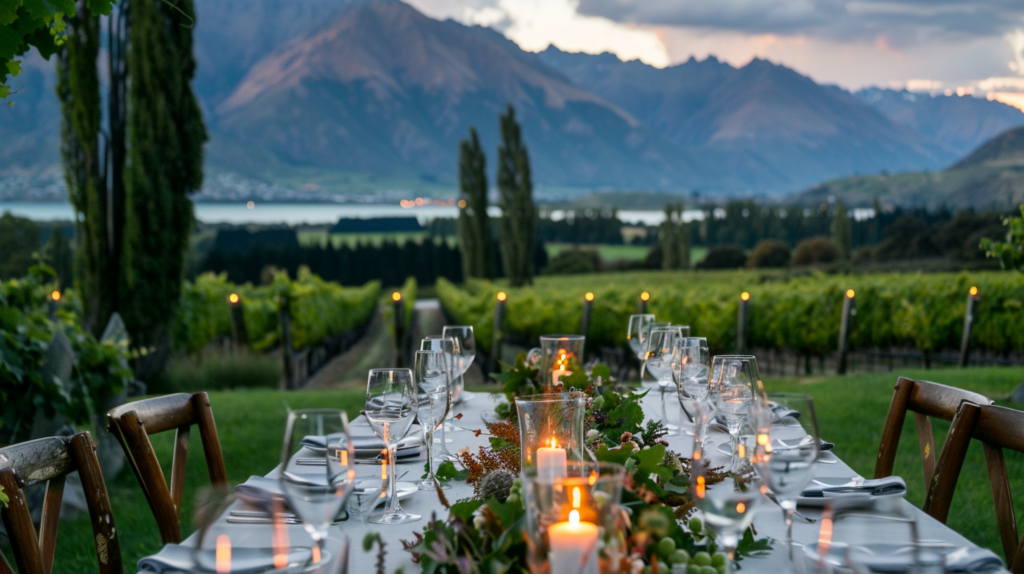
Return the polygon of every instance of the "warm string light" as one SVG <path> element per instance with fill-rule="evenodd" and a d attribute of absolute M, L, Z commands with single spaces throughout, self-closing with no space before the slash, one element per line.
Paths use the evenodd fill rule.
<path fill-rule="evenodd" d="M 740 296 L 741 300 L 745 302 L 750 300 L 750 296 L 749 292 L 743 291 Z"/>
<path fill-rule="evenodd" d="M 850 289 L 846 291 L 846 297 L 849 299 L 853 299 L 855 296 L 855 291 L 852 289 Z"/>
<path fill-rule="evenodd" d="M 649 301 L 650 297 L 649 293 L 645 291 L 646 292 L 642 292 L 640 296 L 641 300 L 645 302 Z"/>
<path fill-rule="evenodd" d="M 969 291 L 969 293 L 972 297 L 977 296 L 979 291 L 977 286 L 972 286 Z"/>
<path fill-rule="evenodd" d="M 56 302 L 56 301 L 60 301 L 61 297 L 61 293 L 57 290 L 54 290 L 50 295 L 51 295 L 51 299 Z"/>
<path fill-rule="evenodd" d="M 229 302 L 232 304 L 236 304 L 239 302 L 240 298 L 238 294 L 236 293 L 231 293 L 228 297 Z"/>
<path fill-rule="evenodd" d="M 503 302 L 506 300 L 507 296 L 506 292 L 501 291 L 497 293 L 497 300 Z"/>
<path fill-rule="evenodd" d="M 591 302 L 595 299 L 594 293 L 588 291 L 585 295 L 585 300 L 589 302 Z"/>
<path fill-rule="evenodd" d="M 400 292 L 396 291 L 392 293 L 392 300 L 396 302 L 400 301 L 402 299 L 402 295 Z"/>

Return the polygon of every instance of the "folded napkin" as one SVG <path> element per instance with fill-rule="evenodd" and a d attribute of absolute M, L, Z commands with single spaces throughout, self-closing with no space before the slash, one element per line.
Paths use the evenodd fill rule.
<path fill-rule="evenodd" d="M 783 406 L 774 402 L 769 402 L 769 407 L 772 411 L 776 420 L 775 422 L 781 422 L 782 419 L 789 418 L 797 419 L 801 416 L 800 412 Z"/>
<path fill-rule="evenodd" d="M 965 547 L 945 555 L 945 564 L 946 572 L 950 574 L 976 574 L 1000 571 L 1004 568 L 1003 560 L 990 550 L 979 548 L 969 548 Z"/>
<path fill-rule="evenodd" d="M 378 456 L 385 447 L 384 443 L 374 435 L 352 435 L 350 439 L 356 454 L 357 458 L 372 458 Z M 397 455 L 398 459 L 419 456 L 423 445 L 423 440 L 419 432 L 414 433 L 412 428 L 407 436 L 400 440 L 398 444 Z M 323 451 L 326 447 L 327 437 L 311 435 L 303 438 L 301 443 L 304 447 Z"/>
<path fill-rule="evenodd" d="M 260 476 L 251 476 L 246 482 L 236 486 L 234 490 L 242 499 L 253 504 L 259 505 L 264 504 L 269 502 L 271 497 L 283 498 L 284 495 L 280 485 L 280 479 Z"/>
<path fill-rule="evenodd" d="M 201 564 L 210 561 L 208 571 L 213 571 L 215 557 L 213 548 L 196 551 L 191 547 L 174 544 L 167 544 L 157 554 L 141 559 L 137 565 L 139 573 L 156 574 L 188 574 L 196 571 L 197 559 Z M 274 553 L 272 548 L 256 548 L 234 547 L 231 553 L 231 573 L 236 574 L 256 574 L 272 570 L 274 566 Z M 291 548 L 288 555 L 288 564 L 306 564 L 312 557 L 311 548 Z"/>
<path fill-rule="evenodd" d="M 808 498 L 868 498 L 874 496 L 901 494 L 906 493 L 906 486 L 904 480 L 897 476 L 887 478 L 866 480 L 859 484 L 852 483 L 833 486 L 813 486 L 801 492 L 801 497 Z"/>

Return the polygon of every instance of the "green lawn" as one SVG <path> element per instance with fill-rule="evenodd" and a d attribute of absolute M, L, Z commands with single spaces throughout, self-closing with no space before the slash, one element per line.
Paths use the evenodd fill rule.
<path fill-rule="evenodd" d="M 627 244 L 617 245 L 595 245 L 583 244 L 579 245 L 560 243 L 546 243 L 545 247 L 550 258 L 563 251 L 574 247 L 582 249 L 597 249 L 602 259 L 606 262 L 619 260 L 642 261 L 650 250 L 650 246 L 644 245 L 631 245 Z M 691 263 L 695 264 L 704 258 L 708 249 L 704 247 L 696 247 L 691 250 Z"/>
<path fill-rule="evenodd" d="M 277 462 L 287 406 L 292 408 L 338 406 L 353 415 L 362 407 L 363 391 L 285 392 L 262 390 L 210 393 L 231 484 L 268 472 Z M 770 380 L 765 384 L 769 392 L 803 392 L 814 395 L 823 437 L 836 443 L 836 453 L 862 475 L 872 477 L 881 430 L 897 375 L 888 373 L 798 380 Z M 987 478 L 980 447 L 972 448 L 958 486 L 949 525 L 970 539 L 1001 554 Z M 127 572 L 140 558 L 158 550 L 161 545 L 151 513 L 132 473 L 126 469 L 109 487 Z M 903 371 L 904 376 L 923 378 L 981 392 L 1006 404 L 1004 399 L 1024 377 L 1024 367 L 957 370 Z M 84 516 L 60 528 L 56 559 L 60 572 L 95 572 L 95 561 L 88 518 Z M 909 501 L 919 506 L 923 501 L 924 487 L 914 424 L 907 421 L 895 470 L 907 480 Z M 208 484 L 197 433 L 192 434 L 184 504 L 188 515 L 196 488 Z M 1024 510 L 1024 465 L 1020 456 L 1008 452 L 1007 461 L 1018 499 L 1018 515 Z M 169 473 L 172 434 L 168 433 L 154 438 L 154 446 Z M 948 425 L 936 422 L 936 440 L 940 445 Z M 187 515 L 182 523 L 190 524 Z"/>

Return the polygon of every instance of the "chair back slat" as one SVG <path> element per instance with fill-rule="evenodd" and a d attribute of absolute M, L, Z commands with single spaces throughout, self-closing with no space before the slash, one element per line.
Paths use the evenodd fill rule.
<path fill-rule="evenodd" d="M 91 436 L 86 431 L 70 437 L 56 437 L 32 441 L 0 449 L 0 461 L 4 461 L 0 473 L 0 483 L 9 499 L 8 506 L 0 510 L 11 544 L 19 574 L 52 574 L 55 548 L 66 477 L 68 473 L 77 471 L 81 480 L 92 525 L 99 574 L 121 574 L 123 570 L 120 549 L 108 495 Z M 24 495 L 24 488 L 45 481 L 47 485 L 43 505 L 40 529 L 37 533 L 32 520 L 30 508 Z M 12 570 L 6 560 L 0 557 L 0 574 L 9 574 Z"/>
<path fill-rule="evenodd" d="M 981 394 L 931 382 L 900 377 L 897 382 L 884 427 L 876 461 L 875 478 L 884 478 L 892 475 L 900 439 L 907 412 L 914 412 L 918 435 L 926 488 L 930 488 L 935 474 L 936 460 L 940 455 L 936 451 L 931 423 L 929 417 L 951 421 L 955 415 L 958 407 L 964 401 L 980 404 L 991 404 L 990 400 Z"/>
<path fill-rule="evenodd" d="M 175 437 L 174 450 L 172 460 L 172 473 L 170 486 L 171 492 L 171 498 L 176 511 L 180 514 L 181 505 L 184 488 L 187 459 L 188 446 L 190 434 L 190 426 L 184 426 L 178 428 L 175 433 Z"/>
<path fill-rule="evenodd" d="M 212 411 L 207 393 L 166 395 L 123 405 L 108 412 L 108 428 L 117 438 L 125 451 L 128 461 L 150 504 L 164 543 L 181 543 L 180 510 L 184 489 L 186 461 L 191 425 L 198 426 L 212 486 L 227 488 L 227 476 Z M 172 430 L 176 430 L 171 470 L 170 488 L 150 441 L 150 435 Z"/>
<path fill-rule="evenodd" d="M 956 414 L 938 465 L 939 473 L 927 497 L 932 509 L 948 512 L 963 463 L 971 440 L 978 440 L 982 442 L 1000 537 L 1008 569 L 1014 574 L 1024 574 L 1024 546 L 1019 536 L 1003 449 L 1024 452 L 1024 412 L 994 405 L 979 405 L 963 403 Z"/>

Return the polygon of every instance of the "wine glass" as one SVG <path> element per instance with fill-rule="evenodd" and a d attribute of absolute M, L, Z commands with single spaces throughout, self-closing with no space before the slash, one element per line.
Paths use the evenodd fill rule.
<path fill-rule="evenodd" d="M 413 373 L 417 387 L 418 399 L 417 419 L 422 429 L 427 450 L 427 461 L 428 475 L 418 486 L 418 490 L 435 490 L 439 482 L 434 474 L 433 443 L 434 432 L 441 426 L 450 408 L 449 377 L 448 360 L 443 351 L 435 350 L 420 351 L 415 352 Z M 441 488 L 450 488 L 449 484 Z"/>
<path fill-rule="evenodd" d="M 642 364 L 641 367 L 641 381 L 643 378 L 644 370 L 643 365 L 646 361 L 647 342 L 650 332 L 655 329 L 669 327 L 673 324 L 669 322 L 659 322 L 649 321 L 643 326 L 638 333 L 638 338 L 640 345 L 640 349 L 637 354 Z"/>
<path fill-rule="evenodd" d="M 674 344 L 672 358 L 672 378 L 676 385 L 680 400 L 680 404 L 684 413 L 695 426 L 695 433 L 697 423 L 694 419 L 693 409 L 688 407 L 688 401 L 683 399 L 706 399 L 708 395 L 707 390 L 707 379 L 710 368 L 710 357 L 708 352 L 706 339 L 702 337 L 678 337 Z M 688 429 L 685 434 L 693 434 Z"/>
<path fill-rule="evenodd" d="M 451 414 L 451 407 L 454 401 L 455 380 L 458 375 L 457 370 L 457 363 L 461 350 L 459 339 L 452 337 L 437 336 L 424 337 L 421 342 L 421 350 L 433 350 L 445 352 L 447 364 L 449 403 L 449 414 Z M 452 440 L 446 438 L 446 429 L 453 426 L 444 422 L 439 429 L 437 440 L 441 447 L 434 456 L 441 461 L 458 462 L 458 458 L 447 450 L 447 444 Z"/>
<path fill-rule="evenodd" d="M 657 380 L 659 386 L 661 402 L 663 411 L 663 419 L 668 435 L 677 435 L 679 427 L 669 422 L 667 407 L 665 400 L 665 390 L 673 381 L 672 359 L 675 342 L 679 336 L 680 330 L 676 327 L 669 326 L 661 328 L 652 329 L 647 338 L 647 345 L 645 367 Z"/>
<path fill-rule="evenodd" d="M 742 533 L 751 525 L 756 508 L 762 503 L 763 499 L 757 483 L 734 476 L 730 476 L 716 484 L 712 484 L 710 469 L 719 466 L 710 460 L 710 453 L 713 449 L 707 447 L 701 437 L 695 434 L 690 474 L 695 506 L 703 512 L 707 526 L 717 535 L 717 542 L 727 553 L 726 572 L 731 574 L 734 555 Z M 707 418 L 712 414 L 703 412 L 703 406 L 697 406 L 698 417 Z"/>
<path fill-rule="evenodd" d="M 645 330 L 647 326 L 655 321 L 655 316 L 652 314 L 635 314 L 630 316 L 627 332 L 627 341 L 634 354 L 641 358 L 645 351 L 645 348 L 641 339 L 641 332 Z"/>
<path fill-rule="evenodd" d="M 372 369 L 369 373 L 366 396 L 365 415 L 375 435 L 385 443 L 388 451 L 389 478 L 388 476 L 389 498 L 387 509 L 384 514 L 369 518 L 369 522 L 380 524 L 400 524 L 420 520 L 420 516 L 407 513 L 401 509 L 397 495 L 397 476 L 395 466 L 397 446 L 399 442 L 408 432 L 416 416 L 418 401 L 411 369 Z"/>
<path fill-rule="evenodd" d="M 455 356 L 457 369 L 457 380 L 453 381 L 453 391 L 452 403 L 456 404 L 465 387 L 463 375 L 467 372 L 475 359 L 476 353 L 474 330 L 473 326 L 454 325 L 443 326 L 442 336 L 454 338 L 458 341 L 458 351 Z M 450 424 L 446 431 L 454 432 L 463 430 Z"/>
<path fill-rule="evenodd" d="M 819 455 L 819 435 L 813 400 L 809 395 L 784 393 L 767 395 L 767 408 L 759 408 L 756 400 L 752 409 L 757 435 L 753 460 L 754 467 L 763 482 L 771 491 L 782 509 L 787 530 L 786 546 L 790 572 L 794 566 L 792 546 L 792 523 L 798 497 L 814 476 L 814 463 Z"/>
<path fill-rule="evenodd" d="M 303 522 L 304 527 L 318 547 L 313 556 L 314 563 L 322 556 L 329 527 L 344 507 L 355 486 L 355 452 L 349 437 L 347 414 L 337 409 L 303 409 L 289 411 L 282 451 L 280 485 L 288 505 Z"/>
<path fill-rule="evenodd" d="M 755 357 L 748 355 L 719 355 L 713 359 L 709 384 L 710 393 L 715 403 L 717 414 L 727 426 L 730 436 L 731 451 L 733 454 L 731 469 L 736 470 L 740 458 L 739 454 L 740 432 L 750 412 L 751 405 L 755 399 L 764 400 L 763 394 Z"/>

